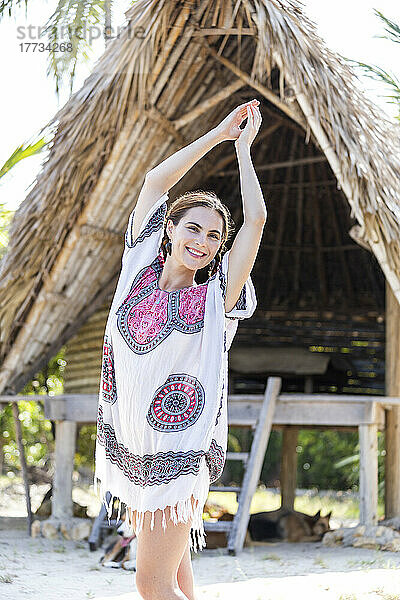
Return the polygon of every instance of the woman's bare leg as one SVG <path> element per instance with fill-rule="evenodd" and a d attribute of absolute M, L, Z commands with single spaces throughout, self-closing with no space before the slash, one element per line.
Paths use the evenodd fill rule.
<path fill-rule="evenodd" d="M 191 560 L 190 545 L 190 539 L 189 539 L 178 569 L 177 576 L 179 586 L 182 591 L 189 600 L 197 600 L 194 592 L 194 582 L 192 566 Z"/>
<path fill-rule="evenodd" d="M 166 525 L 165 532 L 162 526 L 162 510 L 157 510 L 154 515 L 154 527 L 152 531 L 150 527 L 152 514 L 146 511 L 142 529 L 137 536 L 136 573 L 136 587 L 144 600 L 195 600 L 193 593 L 193 577 L 190 560 L 190 551 L 188 543 L 191 526 L 191 520 L 186 523 L 180 523 L 174 524 L 170 518 L 170 506 L 165 509 Z M 132 511 L 133 525 L 136 532 L 136 511 Z M 181 590 L 178 580 L 178 572 L 180 568 L 179 578 L 185 591 Z M 195 500 L 192 496 L 192 505 Z M 187 596 L 185 590 L 191 595 Z"/>
<path fill-rule="evenodd" d="M 177 579 L 179 587 L 188 600 L 197 600 L 194 591 L 194 581 L 190 549 L 190 536 L 189 538 L 177 572 Z M 134 529 L 136 532 L 136 511 L 133 511 L 133 521 Z M 131 513 L 131 509 L 127 507 L 130 516 L 130 520 L 132 523 Z"/>

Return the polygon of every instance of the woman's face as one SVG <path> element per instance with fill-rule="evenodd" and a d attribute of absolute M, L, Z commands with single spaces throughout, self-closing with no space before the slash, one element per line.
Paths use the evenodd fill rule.
<path fill-rule="evenodd" d="M 216 211 L 207 207 L 201 206 L 197 206 L 188 210 L 175 227 L 169 218 L 167 225 L 167 231 L 172 244 L 172 256 L 178 261 L 184 264 L 188 269 L 195 270 L 200 269 L 208 265 L 212 260 L 216 254 L 222 242 L 223 222 L 222 216 Z"/>

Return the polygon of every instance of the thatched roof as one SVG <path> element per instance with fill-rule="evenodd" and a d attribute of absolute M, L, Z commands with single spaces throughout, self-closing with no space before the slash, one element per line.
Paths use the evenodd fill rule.
<path fill-rule="evenodd" d="M 126 14 L 129 24 L 117 39 L 112 41 L 83 85 L 48 124 L 55 133 L 51 150 L 35 185 L 13 218 L 8 251 L 0 265 L 0 391 L 17 391 L 107 298 L 114 288 L 120 265 L 124 228 L 147 171 L 176 150 L 205 133 L 242 100 L 241 92 L 246 91 L 246 99 L 259 98 L 271 122 L 265 119 L 258 139 L 265 142 L 283 122 L 326 158 L 358 224 L 351 232 L 353 239 L 373 252 L 398 300 L 400 301 L 399 129 L 382 118 L 380 111 L 361 94 L 350 69 L 342 59 L 327 49 L 296 1 L 281 0 L 198 1 L 140 0 Z M 221 143 L 216 150 L 218 161 L 205 157 L 184 179 L 185 188 L 206 187 L 208 181 L 236 159 L 230 147 Z M 263 162 L 263 156 L 256 152 L 256 167 Z M 292 164 L 297 155 L 292 152 L 288 162 Z M 303 160 L 318 160 L 314 153 Z"/>

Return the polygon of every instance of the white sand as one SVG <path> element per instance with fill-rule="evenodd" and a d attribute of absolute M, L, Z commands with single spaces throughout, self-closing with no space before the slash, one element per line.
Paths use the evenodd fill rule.
<path fill-rule="evenodd" d="M 306 600 L 313 599 L 356 600 L 361 599 L 400 600 L 400 553 L 395 553 L 364 549 L 344 548 L 326 548 L 320 543 L 289 544 L 285 543 L 271 543 L 247 548 L 238 556 L 229 556 L 225 549 L 205 550 L 192 556 L 197 596 L 197 600 Z M 77 600 L 89 598 L 123 600 L 141 600 L 135 588 L 135 573 L 122 570 L 101 567 L 98 561 L 103 551 L 90 552 L 86 542 L 54 541 L 38 538 L 34 539 L 27 536 L 24 518 L 4 518 L 0 519 L 0 599 Z"/>

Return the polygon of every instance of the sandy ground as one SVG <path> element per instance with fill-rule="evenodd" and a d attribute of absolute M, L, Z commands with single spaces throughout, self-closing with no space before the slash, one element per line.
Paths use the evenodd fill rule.
<path fill-rule="evenodd" d="M 319 598 L 323 599 L 348 600 L 369 599 L 400 600 L 400 554 L 366 549 L 342 548 L 326 548 L 320 543 L 289 544 L 285 543 L 268 543 L 244 549 L 237 557 L 228 555 L 225 549 L 207 550 L 192 555 L 192 559 L 196 588 L 197 600 L 283 600 Z M 51 600 L 93 599 L 141 600 L 135 588 L 135 573 L 101 567 L 98 563 L 103 550 L 90 552 L 86 542 L 57 541 L 28 537 L 24 518 L 0 517 L 0 598 L 14 600 L 30 599 Z"/>
<path fill-rule="evenodd" d="M 208 550 L 192 554 L 197 600 L 328 600 L 400 600 L 400 553 L 350 548 L 326 548 L 320 543 L 289 544 L 285 543 L 267 543 L 246 548 L 237 556 L 228 556 L 226 549 Z M 141 600 L 135 588 L 135 573 L 99 566 L 102 549 L 90 553 L 87 542 L 77 543 L 65 540 L 47 540 L 43 538 L 30 538 L 26 532 L 25 508 L 22 483 L 9 484 L 5 479 L 0 488 L 0 599 L 19 600 L 75 600 L 88 599 Z M 82 489 L 73 489 L 74 500 L 90 506 L 89 514 L 94 517 L 98 512 L 98 501 Z M 43 486 L 31 486 L 33 510 L 37 507 L 47 488 Z M 331 519 L 331 527 L 352 526 L 358 522 L 344 519 Z M 263 510 L 260 505 L 253 510 Z M 109 536 L 104 543 L 111 541 Z"/>

